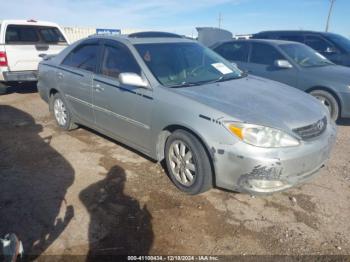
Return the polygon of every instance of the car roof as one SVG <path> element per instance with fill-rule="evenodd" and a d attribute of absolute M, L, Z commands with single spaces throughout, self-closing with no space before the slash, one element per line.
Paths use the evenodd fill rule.
<path fill-rule="evenodd" d="M 88 38 L 108 39 L 115 40 L 122 42 L 127 42 L 133 45 L 136 44 L 141 44 L 162 43 L 192 43 L 197 41 L 195 41 L 190 39 L 175 37 L 131 37 L 128 35 L 104 35 L 100 34 L 102 35 L 93 35 Z"/>
<path fill-rule="evenodd" d="M 212 47 L 215 47 L 222 44 L 226 43 L 237 42 L 245 42 L 252 43 L 250 42 L 259 43 L 265 43 L 273 45 L 291 44 L 301 44 L 297 42 L 283 40 L 267 39 L 239 39 L 237 40 L 230 40 L 217 43 Z"/>
<path fill-rule="evenodd" d="M 305 34 L 309 33 L 316 34 L 327 34 L 324 32 L 315 31 L 309 30 L 273 30 L 269 31 L 262 31 L 258 33 L 257 33 L 253 35 L 266 34 L 292 34 L 290 33 L 297 34 Z"/>
<path fill-rule="evenodd" d="M 19 25 L 25 25 L 42 26 L 49 26 L 58 27 L 58 24 L 52 22 L 36 20 L 31 19 L 27 20 L 15 20 L 11 19 L 13 20 L 1 20 L 0 23 L 2 24 Z"/>

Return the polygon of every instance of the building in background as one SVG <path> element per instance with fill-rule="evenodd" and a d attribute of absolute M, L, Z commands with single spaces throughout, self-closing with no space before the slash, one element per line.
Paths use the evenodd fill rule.
<path fill-rule="evenodd" d="M 112 34 L 129 34 L 142 31 L 144 30 L 136 29 L 116 29 L 118 28 L 112 29 L 97 28 L 89 27 L 63 27 L 64 30 L 66 35 L 71 43 L 72 43 L 88 36 L 96 34 L 103 34 L 107 33 Z"/>

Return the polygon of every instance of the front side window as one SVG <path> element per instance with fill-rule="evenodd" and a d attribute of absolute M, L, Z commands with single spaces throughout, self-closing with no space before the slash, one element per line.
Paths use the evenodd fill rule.
<path fill-rule="evenodd" d="M 96 71 L 98 52 L 99 48 L 97 43 L 95 44 L 82 44 L 77 47 L 67 55 L 67 56 L 62 63 L 64 65 L 76 68 L 83 69 L 92 72 Z"/>
<path fill-rule="evenodd" d="M 251 55 L 250 62 L 253 63 L 271 66 L 274 65 L 275 61 L 278 60 L 284 59 L 284 58 L 276 48 L 267 44 L 256 43 L 252 43 L 252 51 Z"/>
<path fill-rule="evenodd" d="M 330 44 L 325 41 L 325 40 L 318 36 L 314 36 L 310 35 L 305 37 L 305 44 L 309 46 L 315 50 L 319 52 L 325 52 L 330 46 Z"/>
<path fill-rule="evenodd" d="M 15 43 L 20 44 L 25 44 L 36 43 L 40 40 L 35 27 L 31 26 L 13 25 L 8 25 L 7 28 L 6 32 L 5 41 L 7 44 Z"/>
<path fill-rule="evenodd" d="M 284 45 L 280 45 L 280 47 L 294 62 L 303 67 L 312 67 L 323 66 L 332 65 L 333 63 L 328 60 L 323 56 L 314 50 L 307 46 L 299 44 L 282 44 Z"/>
<path fill-rule="evenodd" d="M 189 85 L 197 85 L 201 83 L 216 81 L 223 81 L 234 78 L 239 78 L 243 76 L 243 73 L 229 62 L 213 51 L 198 44 L 191 42 L 179 42 L 175 43 L 162 43 L 136 44 L 135 47 L 145 63 L 153 74 L 162 85 L 169 87 L 173 87 Z"/>
<path fill-rule="evenodd" d="M 246 62 L 248 61 L 249 49 L 249 45 L 246 43 L 242 43 L 237 42 L 233 43 L 225 43 L 216 48 L 214 50 L 226 59 L 230 61 L 235 61 Z"/>
<path fill-rule="evenodd" d="M 338 45 L 347 52 L 350 52 L 350 40 L 347 38 L 337 34 L 328 33 L 327 36 L 330 40 Z"/>
<path fill-rule="evenodd" d="M 118 78 L 119 74 L 128 72 L 129 73 L 135 73 L 140 75 L 141 71 L 140 68 L 130 52 L 126 47 L 117 45 L 106 45 L 104 49 L 104 53 L 102 59 L 101 72 L 103 75 L 115 78 Z"/>

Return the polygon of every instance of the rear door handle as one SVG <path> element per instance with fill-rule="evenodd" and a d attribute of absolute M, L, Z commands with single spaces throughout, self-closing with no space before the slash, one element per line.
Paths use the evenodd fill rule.
<path fill-rule="evenodd" d="M 64 76 L 63 73 L 59 72 L 58 71 L 57 75 L 59 79 L 63 79 Z"/>
<path fill-rule="evenodd" d="M 94 89 L 96 92 L 100 92 L 104 91 L 104 88 L 102 87 L 98 84 L 96 84 L 94 88 Z"/>

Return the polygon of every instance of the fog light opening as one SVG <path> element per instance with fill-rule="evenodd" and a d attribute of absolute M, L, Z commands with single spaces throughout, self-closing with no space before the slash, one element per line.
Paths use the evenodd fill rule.
<path fill-rule="evenodd" d="M 275 180 L 255 179 L 248 179 L 247 182 L 250 191 L 263 192 L 272 192 L 282 190 L 290 187 L 292 186 L 280 180 Z"/>

